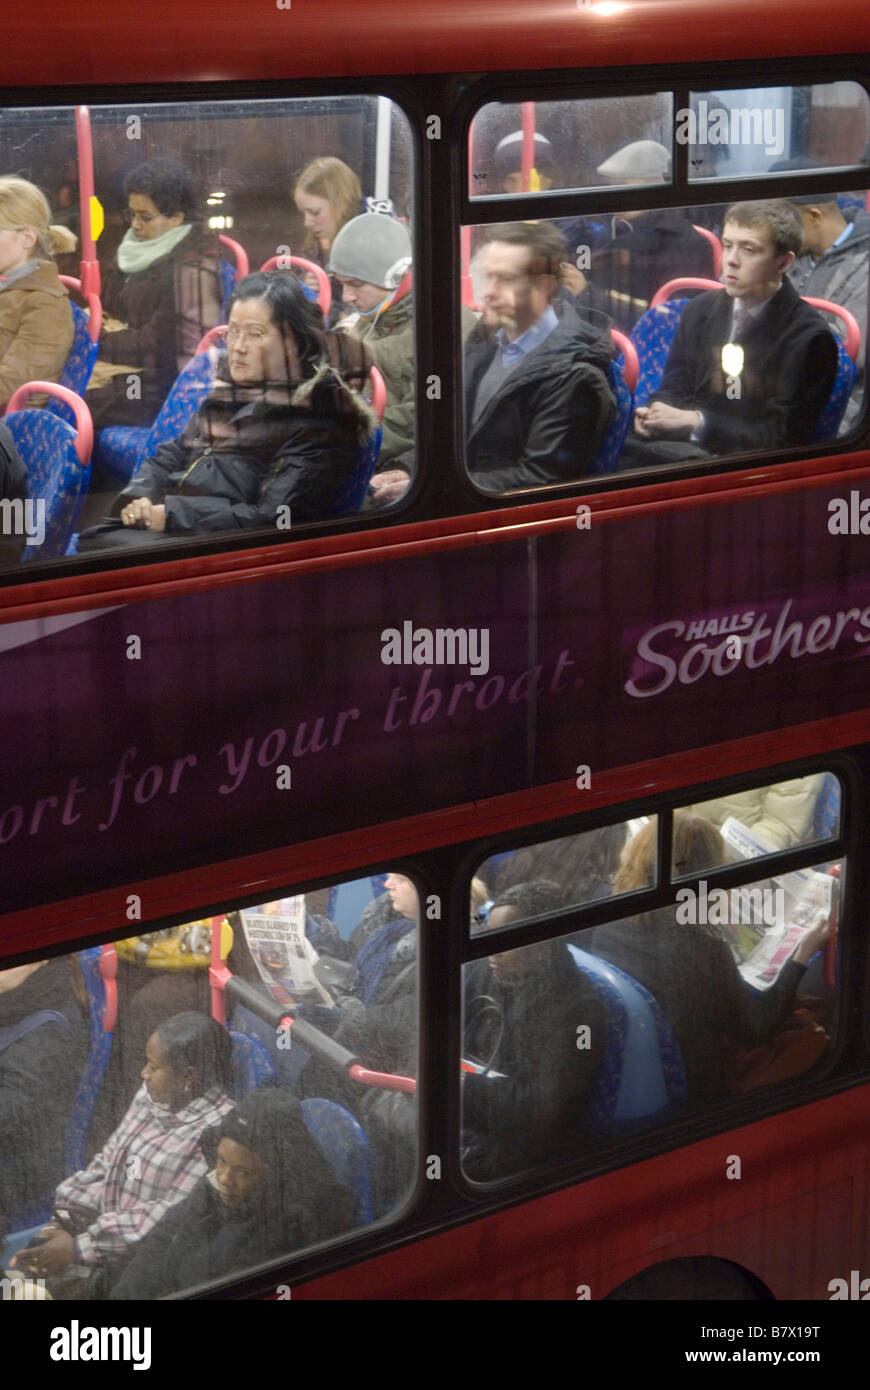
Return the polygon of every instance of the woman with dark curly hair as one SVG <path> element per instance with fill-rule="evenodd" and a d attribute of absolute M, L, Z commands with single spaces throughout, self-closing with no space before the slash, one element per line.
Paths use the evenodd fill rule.
<path fill-rule="evenodd" d="M 105 275 L 101 291 L 104 314 L 98 366 L 95 370 L 96 385 L 86 393 L 96 430 L 109 426 L 146 426 L 154 421 L 179 372 L 194 353 L 203 333 L 219 323 L 223 295 L 220 276 L 220 245 L 216 235 L 198 223 L 195 180 L 189 170 L 172 159 L 154 158 L 129 173 L 125 180 L 129 228 L 118 247 L 116 262 Z M 139 377 L 139 395 L 128 398 L 128 375 Z"/>

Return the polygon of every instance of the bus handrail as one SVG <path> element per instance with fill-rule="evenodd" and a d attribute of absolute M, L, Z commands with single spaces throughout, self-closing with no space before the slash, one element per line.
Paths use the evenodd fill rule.
<path fill-rule="evenodd" d="M 86 292 L 80 279 L 75 277 L 61 274 L 58 279 L 68 288 L 76 290 L 86 299 L 89 311 L 88 335 L 94 343 L 99 339 L 102 323 L 102 306 L 100 296 L 92 292 Z"/>
<path fill-rule="evenodd" d="M 224 1016 L 226 996 L 231 997 L 271 1026 L 281 1030 L 292 1029 L 291 1038 L 306 1050 L 363 1085 L 413 1094 L 416 1090 L 416 1082 L 414 1078 L 375 1071 L 364 1066 L 356 1055 L 306 1020 L 296 1019 L 291 1008 L 261 994 L 256 987 L 234 975 L 224 966 L 211 965 L 210 976 L 213 997 L 216 990 L 222 993 Z M 212 938 L 214 954 L 214 942 L 220 940 L 220 931 L 213 929 Z M 225 1016 L 217 1020 L 225 1023 Z"/>
<path fill-rule="evenodd" d="M 76 455 L 83 467 L 88 466 L 93 448 L 94 432 L 92 419 L 89 408 L 83 399 L 73 391 L 54 382 L 35 380 L 24 384 L 15 391 L 6 408 L 5 414 L 9 415 L 16 411 L 24 409 L 24 403 L 29 396 L 36 394 L 48 394 L 61 400 L 74 411 L 76 434 L 74 446 Z"/>
<path fill-rule="evenodd" d="M 269 258 L 259 269 L 263 272 L 281 270 L 298 271 L 313 274 L 318 284 L 317 302 L 324 316 L 324 320 L 328 319 L 332 303 L 332 289 L 329 278 L 321 267 L 308 259 L 293 255 L 281 255 Z"/>

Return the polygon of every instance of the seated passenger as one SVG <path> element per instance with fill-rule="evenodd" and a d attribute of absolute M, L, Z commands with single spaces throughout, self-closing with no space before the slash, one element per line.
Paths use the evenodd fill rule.
<path fill-rule="evenodd" d="M 317 325 L 320 314 L 294 278 L 279 272 L 257 272 L 243 279 L 232 297 L 228 332 L 228 361 L 221 363 L 218 382 L 180 438 L 160 446 L 114 502 L 113 513 L 119 518 L 81 533 L 79 549 L 161 542 L 166 538 L 288 525 L 329 516 L 337 493 L 356 468 L 358 449 L 374 431 L 374 415 L 358 392 L 368 371 L 363 347 L 343 335 L 323 332 Z"/>
<path fill-rule="evenodd" d="M 512 194 L 566 187 L 565 183 L 556 166 L 554 149 L 550 140 L 540 132 L 534 134 L 533 168 L 530 173 L 528 189 L 524 188 L 522 171 L 524 136 L 522 130 L 516 130 L 501 139 L 495 149 L 496 175 L 501 191 Z M 584 217 L 555 218 L 551 221 L 564 236 L 567 248 L 566 259 L 561 268 L 561 282 L 571 294 L 580 294 L 587 284 L 586 276 L 578 267 L 578 251 L 593 253 L 606 234 L 606 226 L 601 220 Z"/>
<path fill-rule="evenodd" d="M 517 223 L 494 228 L 481 253 L 483 317 L 469 335 L 465 349 L 465 415 L 467 468 L 474 483 L 492 492 L 574 480 L 588 472 L 607 433 L 615 408 L 607 374 L 613 353 L 609 331 L 578 315 L 571 303 L 560 298 L 559 275 L 566 253 L 564 237 L 549 223 Z"/>
<path fill-rule="evenodd" d="M 302 254 L 325 270 L 328 264 L 330 249 L 336 236 L 345 224 L 360 214 L 362 203 L 361 187 L 358 177 L 346 163 L 333 155 L 313 159 L 303 168 L 294 185 L 293 198 L 297 209 L 303 215 L 305 232 Z M 341 286 L 338 279 L 332 278 L 333 303 L 329 321 L 331 327 L 340 316 Z M 317 288 L 312 276 L 312 288 Z"/>
<path fill-rule="evenodd" d="M 480 1181 L 505 1177 L 549 1159 L 576 1152 L 584 1143 L 586 1099 L 597 1069 L 605 1024 L 603 1011 L 585 977 L 573 963 L 564 940 L 553 940 L 500 953 L 463 967 L 463 1067 L 462 1085 L 463 1169 L 470 1178 Z M 564 894 L 558 884 L 540 881 L 517 884 L 496 897 L 489 912 L 488 930 L 555 911 L 564 906 Z M 588 1025 L 592 1045 L 584 1050 L 578 1047 L 578 1028 Z"/>
<path fill-rule="evenodd" d="M 800 298 L 786 277 L 804 236 L 797 212 L 785 202 L 771 200 L 736 204 L 727 211 L 723 232 L 723 289 L 701 293 L 686 305 L 669 353 L 661 385 L 647 406 L 636 409 L 633 430 L 648 444 L 645 449 L 634 444 L 627 457 L 648 462 L 655 458 L 676 458 L 766 449 L 811 443 L 836 378 L 838 357 L 835 340 L 820 314 Z"/>
<path fill-rule="evenodd" d="M 44 1200 L 63 1176 L 67 1130 L 85 1059 L 87 1043 L 86 1000 L 77 961 L 74 957 L 32 963 L 0 972 L 0 1215 L 7 1214 L 7 1226 L 26 1206 Z"/>
<path fill-rule="evenodd" d="M 118 1125 L 141 1084 L 142 1059 L 149 1036 L 175 1014 L 189 1011 L 209 1014 L 211 1007 L 210 975 L 211 921 L 194 921 L 116 942 L 118 1011 L 124 1027 L 117 1031 L 91 1129 L 91 1141 L 98 1132 L 103 1139 Z M 232 944 L 232 928 L 224 926 L 221 933 L 221 960 L 225 959 Z"/>
<path fill-rule="evenodd" d="M 580 904 L 610 896 L 613 876 L 617 868 L 626 833 L 625 825 L 616 825 L 523 847 L 507 855 L 486 872 L 495 895 L 501 894 L 514 885 L 535 878 L 558 882 L 562 887 L 565 905 Z"/>
<path fill-rule="evenodd" d="M 0 176 L 0 409 L 4 409 L 16 389 L 32 380 L 58 381 L 73 343 L 74 325 L 67 292 L 59 278 L 53 256 L 74 249 L 77 238 L 65 227 L 50 224 L 49 205 L 40 190 L 22 178 Z M 28 405 L 38 404 L 38 399 L 30 398 Z"/>
<path fill-rule="evenodd" d="M 524 139 L 524 132 L 520 128 L 503 137 L 496 146 L 494 154 L 497 178 L 501 191 L 511 194 L 551 189 L 557 176 L 554 150 L 551 141 L 540 132 L 535 132 L 533 144 L 533 165 L 529 189 L 523 188 L 522 162 Z"/>
<path fill-rule="evenodd" d="M 734 817 L 770 845 L 771 850 L 780 850 L 804 843 L 811 837 L 816 804 L 825 780 L 824 774 L 816 774 L 801 778 L 793 778 L 781 783 L 722 796 L 689 808 L 695 815 L 702 816 L 719 829 L 728 817 Z"/>
<path fill-rule="evenodd" d="M 419 903 L 415 885 L 403 874 L 391 873 L 386 878 L 385 891 L 371 903 L 346 944 L 343 961 L 322 952 L 314 971 L 330 993 L 340 1012 L 330 1021 L 321 1012 L 311 1020 L 330 1029 L 339 1043 L 360 1055 L 371 1069 L 415 1075 L 417 1038 L 417 972 L 419 925 Z M 304 1078 L 306 1094 L 333 1098 L 359 1113 L 360 1090 L 332 1068 L 317 1062 L 308 1064 Z"/>
<path fill-rule="evenodd" d="M 104 313 L 99 359 L 87 397 L 96 430 L 109 426 L 147 426 L 156 418 L 180 370 L 194 354 L 203 333 L 219 323 L 223 296 L 220 275 L 220 245 L 215 234 L 198 223 L 196 190 L 192 174 L 173 159 L 155 158 L 134 169 L 125 179 L 130 227 L 118 248 L 116 262 L 104 276 L 101 294 Z M 128 375 L 139 377 L 139 394 L 128 392 Z"/>
<path fill-rule="evenodd" d="M 233 1108 L 227 1092 L 231 1076 L 231 1043 L 226 1029 L 208 1016 L 187 1011 L 167 1021 L 148 1039 L 142 1085 L 120 1126 L 84 1171 L 71 1175 L 56 1188 L 52 1221 L 43 1229 L 37 1242 L 14 1257 L 13 1266 L 30 1274 L 48 1277 L 52 1295 L 67 1298 L 102 1296 L 109 1281 L 167 1210 L 190 1192 L 207 1166 L 199 1146 L 201 1134 Z"/>
<path fill-rule="evenodd" d="M 826 941 L 832 929 L 830 920 L 810 929 L 785 965 L 775 983 L 762 993 L 755 993 L 742 979 L 723 927 L 679 923 L 674 905 L 630 919 L 612 922 L 594 929 L 588 950 L 613 964 L 644 986 L 660 1004 L 674 1033 L 682 1055 L 689 1108 L 695 1108 L 728 1098 L 735 1079 L 730 1047 L 753 1047 L 767 1041 L 789 1016 L 808 961 Z M 678 810 L 673 817 L 673 860 L 682 877 L 728 862 L 727 848 L 717 830 L 702 817 Z M 652 886 L 658 826 L 651 820 L 626 844 L 614 883 L 614 892 L 629 892 Z"/>
<path fill-rule="evenodd" d="M 695 229 L 689 212 L 681 207 L 640 211 L 623 211 L 608 219 L 607 231 L 594 245 L 589 274 L 590 284 L 581 302 L 607 313 L 622 332 L 629 333 L 662 285 L 677 277 L 713 278 L 714 266 L 710 244 Z M 595 171 L 614 184 L 646 186 L 665 183 L 670 160 L 666 148 L 654 140 L 641 140 L 622 147 Z"/>
<path fill-rule="evenodd" d="M 152 1299 L 231 1275 L 349 1231 L 355 1225 L 351 1194 L 336 1180 L 307 1129 L 297 1099 L 274 1087 L 251 1091 L 219 1124 L 202 1135 L 202 1147 L 210 1169 L 185 1199 L 168 1212 L 146 1239 L 111 1292 L 111 1299 Z"/>
<path fill-rule="evenodd" d="M 853 428 L 860 414 L 863 400 L 867 334 L 868 278 L 870 271 L 870 216 L 865 209 L 848 209 L 844 215 L 834 194 L 825 196 L 795 195 L 786 199 L 800 215 L 803 226 L 803 240 L 797 259 L 788 273 L 789 279 L 799 295 L 829 300 L 850 311 L 856 318 L 861 335 L 856 381 L 838 433 L 843 435 Z M 815 161 L 802 158 L 773 164 L 771 172 L 799 168 L 817 168 Z M 829 320 L 835 331 L 841 332 L 839 321 Z"/>
<path fill-rule="evenodd" d="M 346 223 L 335 238 L 329 257 L 329 268 L 339 284 L 343 302 L 354 314 L 339 325 L 365 344 L 373 362 L 383 374 L 386 390 L 386 409 L 383 421 L 383 436 L 378 461 L 378 470 L 414 447 L 414 342 L 413 297 L 410 272 L 412 262 L 410 238 L 403 224 L 385 214 L 365 213 Z"/>

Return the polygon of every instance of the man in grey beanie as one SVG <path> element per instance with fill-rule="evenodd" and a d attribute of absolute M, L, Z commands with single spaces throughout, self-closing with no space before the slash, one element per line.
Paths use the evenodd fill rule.
<path fill-rule="evenodd" d="M 365 213 L 344 224 L 332 243 L 328 270 L 342 285 L 343 301 L 353 313 L 338 324 L 365 344 L 373 361 L 384 377 L 387 404 L 383 424 L 383 439 L 377 467 L 381 468 L 414 447 L 414 366 L 413 299 L 411 289 L 412 246 L 405 225 L 384 214 Z"/>

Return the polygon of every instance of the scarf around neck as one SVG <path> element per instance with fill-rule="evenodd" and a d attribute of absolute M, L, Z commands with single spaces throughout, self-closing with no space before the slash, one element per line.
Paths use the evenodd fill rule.
<path fill-rule="evenodd" d="M 4 275 L 0 276 L 0 291 L 7 289 L 24 277 L 34 272 L 38 267 L 39 262 L 35 260 L 31 260 L 16 269 L 11 271 Z"/>
<path fill-rule="evenodd" d="M 118 248 L 117 254 L 118 266 L 124 274 L 135 274 L 148 269 L 153 263 L 171 253 L 192 230 L 192 223 L 183 223 L 158 237 L 141 242 L 136 240 L 132 227 L 128 229 Z"/>

